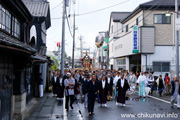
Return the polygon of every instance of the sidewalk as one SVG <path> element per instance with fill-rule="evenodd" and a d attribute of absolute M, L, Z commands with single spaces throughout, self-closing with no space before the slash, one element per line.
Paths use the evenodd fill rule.
<path fill-rule="evenodd" d="M 31 115 L 27 116 L 28 117 L 24 120 L 62 120 L 63 118 L 63 103 L 56 100 L 56 97 L 53 97 L 51 93 L 45 93 L 44 97 L 43 98 L 39 98 L 38 105 L 34 109 Z"/>

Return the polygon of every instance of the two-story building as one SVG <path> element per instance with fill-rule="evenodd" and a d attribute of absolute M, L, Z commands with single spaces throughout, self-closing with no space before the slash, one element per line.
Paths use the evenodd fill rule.
<path fill-rule="evenodd" d="M 36 50 L 30 46 L 28 45 L 29 39 L 29 29 L 28 31 L 30 21 L 32 20 L 32 17 L 28 10 L 24 4 L 21 0 L 1 0 L 0 3 L 0 119 L 3 120 L 9 120 L 16 117 L 12 115 L 16 115 L 19 117 L 17 118 L 22 118 L 26 108 L 26 95 L 25 78 L 26 68 L 30 61 L 31 55 L 35 54 Z"/>
<path fill-rule="evenodd" d="M 154 71 L 158 75 L 168 73 L 174 76 L 175 70 L 175 24 L 174 26 L 175 21 L 174 16 L 175 18 L 176 13 L 172 13 L 175 9 L 175 0 L 155 0 L 146 3 L 140 4 L 136 9 L 131 12 L 112 12 L 111 14 L 109 27 L 110 39 L 109 46 L 110 64 L 112 69 L 123 69 L 136 72 L 137 71 Z M 167 11 L 172 12 L 171 16 L 166 15 Z"/>
<path fill-rule="evenodd" d="M 30 79 L 27 80 L 27 89 L 28 87 L 27 96 L 27 102 L 29 102 L 34 96 L 38 97 L 39 96 L 38 81 L 38 77 L 39 73 L 42 73 L 42 77 L 44 81 L 44 90 L 46 86 L 46 81 L 50 81 L 49 78 L 48 74 L 47 74 L 50 69 L 48 67 L 48 60 L 46 54 L 47 48 L 46 43 L 47 29 L 49 29 L 51 25 L 50 10 L 50 6 L 48 1 L 46 0 L 22 0 L 28 9 L 31 14 L 33 18 L 31 22 L 29 27 L 30 29 L 30 39 L 29 43 L 32 47 L 36 49 L 36 54 L 32 56 L 32 64 L 30 64 L 28 70 L 28 74 L 30 74 Z"/>
<path fill-rule="evenodd" d="M 27 106 L 30 101 L 33 97 L 38 96 L 38 83 L 37 85 L 38 74 L 41 73 L 43 74 L 44 86 L 46 85 L 46 81 L 50 76 L 50 70 L 51 62 L 50 57 L 46 57 L 46 30 L 50 27 L 51 23 L 50 16 L 49 2 L 42 0 L 1 0 L 0 3 L 0 120 L 8 120 L 12 119 L 16 120 L 20 120 L 25 118 L 27 114 Z"/>

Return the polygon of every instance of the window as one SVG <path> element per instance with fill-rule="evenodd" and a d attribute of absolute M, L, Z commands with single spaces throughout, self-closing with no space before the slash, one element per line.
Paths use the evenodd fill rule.
<path fill-rule="evenodd" d="M 157 24 L 171 24 L 171 16 L 167 16 L 164 14 L 158 14 L 154 15 L 154 23 Z"/>
<path fill-rule="evenodd" d="M 12 17 L 12 35 L 18 38 L 20 38 L 20 24 L 18 20 L 14 17 Z"/>
<path fill-rule="evenodd" d="M 10 15 L 9 11 L 6 10 L 6 30 L 9 34 L 11 31 L 11 13 Z"/>
<path fill-rule="evenodd" d="M 117 61 L 117 65 L 125 65 L 126 63 L 126 59 L 118 59 Z"/>
<path fill-rule="evenodd" d="M 126 32 L 129 32 L 129 25 L 126 25 Z"/>
<path fill-rule="evenodd" d="M 0 19 L 0 28 L 4 30 L 5 30 L 5 10 L 1 5 L 0 8 L 0 16 L 1 14 Z"/>
<path fill-rule="evenodd" d="M 124 32 L 124 25 L 122 23 L 122 32 Z"/>
<path fill-rule="evenodd" d="M 139 16 L 136 20 L 136 25 L 139 25 L 141 21 L 140 22 L 140 18 Z"/>
<path fill-rule="evenodd" d="M 156 72 L 169 72 L 170 70 L 170 62 L 153 62 L 153 71 Z"/>
<path fill-rule="evenodd" d="M 18 38 L 20 38 L 20 23 L 16 18 L 12 16 L 10 12 L 7 10 L 1 5 L 0 6 L 0 29 L 1 29 L 14 36 Z"/>

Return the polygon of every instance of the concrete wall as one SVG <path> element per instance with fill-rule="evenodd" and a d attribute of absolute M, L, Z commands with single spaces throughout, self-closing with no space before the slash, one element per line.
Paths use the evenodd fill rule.
<path fill-rule="evenodd" d="M 170 72 L 169 72 L 171 75 L 172 77 L 175 73 L 175 48 L 174 50 L 173 46 L 155 46 L 155 53 L 153 54 L 147 54 L 147 64 L 148 66 L 152 66 L 153 64 L 153 62 L 170 62 Z M 141 60 L 142 69 L 143 68 L 145 69 L 142 71 L 145 71 L 146 62 L 146 58 L 145 55 L 142 55 Z M 155 72 L 156 75 L 164 74 L 163 75 L 167 72 L 162 73 L 160 72 Z"/>

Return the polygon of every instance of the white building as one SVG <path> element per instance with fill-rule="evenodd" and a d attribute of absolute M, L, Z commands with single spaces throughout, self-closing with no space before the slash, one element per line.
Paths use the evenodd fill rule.
<path fill-rule="evenodd" d="M 174 76 L 175 72 L 175 40 L 174 29 L 175 31 L 174 23 L 175 19 L 173 18 L 175 13 L 170 16 L 165 15 L 167 11 L 173 12 L 175 8 L 174 4 L 174 0 L 155 0 L 139 5 L 134 11 L 130 12 L 112 12 L 111 14 L 109 28 L 110 41 L 109 44 L 109 51 L 110 63 L 111 69 L 123 69 L 131 71 L 154 71 L 156 76 L 161 74 L 164 75 L 165 73 L 169 73 Z M 133 28 L 137 26 L 137 44 L 135 40 L 134 41 Z M 133 48 L 137 45 L 137 50 L 133 52 Z"/>

